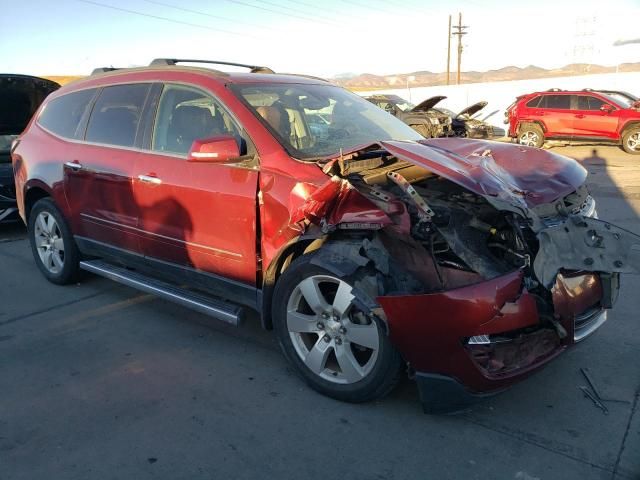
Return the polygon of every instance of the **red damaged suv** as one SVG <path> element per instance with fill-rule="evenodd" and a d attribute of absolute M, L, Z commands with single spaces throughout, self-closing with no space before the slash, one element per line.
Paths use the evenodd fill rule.
<path fill-rule="evenodd" d="M 594 90 L 570 91 L 551 89 L 552 90 L 524 95 L 518 98 L 505 112 L 505 123 L 509 124 L 509 136 L 517 140 L 519 144 L 536 147 L 542 147 L 546 140 L 554 140 L 607 143 L 613 143 L 621 146 L 629 154 L 640 154 L 640 101 L 632 95 L 625 92 L 606 90 Z"/>
<path fill-rule="evenodd" d="M 407 373 L 416 379 L 425 412 L 460 410 L 472 399 L 500 391 L 523 378 L 599 328 L 617 297 L 619 272 L 637 273 L 639 237 L 596 218 L 595 202 L 585 187 L 586 170 L 573 160 L 540 149 L 469 139 L 426 139 L 363 98 L 318 78 L 275 74 L 265 67 L 249 67 L 249 73 L 232 73 L 178 65 L 179 59 L 158 59 L 149 67 L 98 73 L 60 89 L 47 99 L 11 149 L 20 214 L 27 225 L 36 265 L 55 284 L 71 283 L 82 269 L 160 296 L 237 325 L 247 307 L 259 311 L 264 328 L 274 329 L 285 356 L 311 388 L 343 401 L 360 402 L 384 396 Z"/>

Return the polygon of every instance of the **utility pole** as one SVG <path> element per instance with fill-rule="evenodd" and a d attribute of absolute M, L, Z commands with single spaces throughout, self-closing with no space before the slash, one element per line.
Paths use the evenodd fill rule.
<path fill-rule="evenodd" d="M 465 31 L 470 27 L 462 25 L 462 15 L 463 14 L 459 13 L 459 18 L 458 25 L 452 27 L 457 30 L 452 34 L 458 36 L 458 46 L 457 69 L 457 84 L 460 84 L 461 72 L 461 60 L 463 48 L 462 45 L 462 36 L 467 34 L 469 32 Z"/>
<path fill-rule="evenodd" d="M 447 60 L 447 73 L 446 84 L 450 86 L 450 67 L 451 45 L 451 31 L 452 17 L 453 16 L 449 15 L 448 26 L 448 39 Z"/>

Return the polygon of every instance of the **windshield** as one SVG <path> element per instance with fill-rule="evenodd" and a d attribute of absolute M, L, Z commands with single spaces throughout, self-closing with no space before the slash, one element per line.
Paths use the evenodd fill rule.
<path fill-rule="evenodd" d="M 457 114 L 453 112 L 453 111 L 446 108 L 440 107 L 433 109 L 448 116 L 452 118 L 456 118 L 457 116 Z"/>
<path fill-rule="evenodd" d="M 415 104 L 412 104 L 412 103 L 400 98 L 398 98 L 395 102 L 396 107 L 405 112 L 411 111 L 414 107 L 415 109 Z"/>
<path fill-rule="evenodd" d="M 609 102 L 619 106 L 625 109 L 631 108 L 635 102 L 630 99 L 622 94 L 611 92 L 612 93 L 602 94 Z"/>
<path fill-rule="evenodd" d="M 230 86 L 234 93 L 248 104 L 255 114 L 269 129 L 288 152 L 295 158 L 310 159 L 337 156 L 342 149 L 347 151 L 359 145 L 373 143 L 385 140 L 421 140 L 422 136 L 393 116 L 361 97 L 333 85 L 277 84 L 261 85 L 236 85 Z"/>

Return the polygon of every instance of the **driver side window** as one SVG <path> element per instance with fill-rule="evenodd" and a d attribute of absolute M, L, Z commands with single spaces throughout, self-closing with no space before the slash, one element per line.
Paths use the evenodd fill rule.
<path fill-rule="evenodd" d="M 219 135 L 233 135 L 242 147 L 243 143 L 240 133 L 240 128 L 231 117 L 213 97 L 197 89 L 180 85 L 165 85 L 158 106 L 152 143 L 152 150 L 157 151 L 183 155 L 187 155 L 194 140 L 207 138 Z"/>

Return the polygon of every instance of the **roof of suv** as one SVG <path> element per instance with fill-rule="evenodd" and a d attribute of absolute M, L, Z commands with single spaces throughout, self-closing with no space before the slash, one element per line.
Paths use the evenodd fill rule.
<path fill-rule="evenodd" d="M 74 89 L 85 84 L 104 84 L 99 80 L 133 77 L 138 77 L 142 74 L 149 74 L 180 73 L 200 75 L 226 83 L 243 84 L 261 83 L 266 84 L 272 83 L 309 84 L 331 84 L 328 81 L 320 78 L 302 75 L 288 74 L 255 73 L 241 72 L 224 72 L 208 68 L 176 65 L 168 66 L 155 66 L 115 69 L 91 75 L 67 84 L 62 90 Z M 164 75 L 158 75 L 157 80 L 162 80 Z"/>

